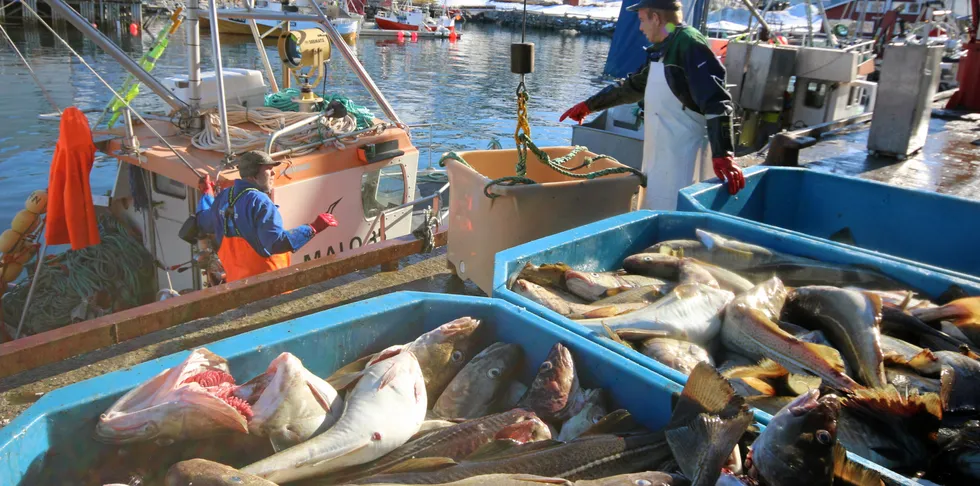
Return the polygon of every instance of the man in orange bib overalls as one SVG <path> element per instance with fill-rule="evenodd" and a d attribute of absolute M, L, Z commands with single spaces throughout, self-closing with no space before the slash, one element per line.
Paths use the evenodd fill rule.
<path fill-rule="evenodd" d="M 275 169 L 280 163 L 273 160 L 267 153 L 260 151 L 249 151 L 239 156 L 236 160 L 241 178 L 235 181 L 233 186 L 215 196 L 213 183 L 208 175 L 203 179 L 199 188 L 203 194 L 196 217 L 198 226 L 204 233 L 215 234 L 218 250 L 217 254 L 223 265 L 226 273 L 226 283 L 289 266 L 291 253 L 297 251 L 317 234 L 329 227 L 337 225 L 336 219 L 329 213 L 321 213 L 312 223 L 287 230 L 283 229 L 283 222 L 277 207 L 270 197 L 276 174 Z"/>

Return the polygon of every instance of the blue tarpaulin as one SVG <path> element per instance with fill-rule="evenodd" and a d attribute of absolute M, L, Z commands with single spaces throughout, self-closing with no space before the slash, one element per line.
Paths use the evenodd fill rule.
<path fill-rule="evenodd" d="M 636 13 L 627 11 L 626 8 L 638 2 L 640 0 L 623 0 L 618 20 L 604 70 L 605 74 L 619 78 L 624 77 L 628 74 L 637 70 L 646 62 L 646 55 L 644 48 L 650 43 L 639 30 L 639 20 Z"/>

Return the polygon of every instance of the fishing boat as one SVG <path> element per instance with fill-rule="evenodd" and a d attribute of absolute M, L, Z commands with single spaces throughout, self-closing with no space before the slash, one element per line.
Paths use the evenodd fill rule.
<path fill-rule="evenodd" d="M 430 17 L 427 11 L 410 3 L 406 5 L 400 5 L 393 0 L 388 8 L 378 11 L 374 19 L 377 29 L 399 31 L 425 31 L 430 32 L 455 31 L 455 23 L 458 13 L 448 10 L 437 18 Z"/>
<path fill-rule="evenodd" d="M 342 2 L 333 1 L 320 1 L 319 7 L 328 15 L 331 23 L 348 44 L 353 45 L 364 22 L 364 4 L 357 0 L 346 0 Z M 282 3 L 278 1 L 262 0 L 255 0 L 252 11 L 274 14 L 289 11 L 312 16 L 314 11 L 309 0 L 300 0 Z M 247 18 L 230 16 L 219 20 L 218 30 L 224 34 L 238 34 L 245 35 L 252 34 Z M 263 19 L 256 19 L 255 22 L 260 34 L 267 36 L 271 35 L 276 36 L 282 33 L 287 21 Z M 318 23 L 314 21 L 288 21 L 288 30 L 301 30 L 313 28 L 317 28 Z M 228 12 L 243 11 L 239 8 L 222 5 L 217 8 Z"/>

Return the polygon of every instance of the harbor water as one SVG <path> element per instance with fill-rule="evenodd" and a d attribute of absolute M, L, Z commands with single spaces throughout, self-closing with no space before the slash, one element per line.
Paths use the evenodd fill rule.
<path fill-rule="evenodd" d="M 445 39 L 421 39 L 417 42 L 360 38 L 354 51 L 403 121 L 411 125 L 433 124 L 430 149 L 428 127 L 413 129 L 414 144 L 420 149 L 419 170 L 438 163 L 440 154 L 447 151 L 483 149 L 496 139 L 504 149 L 515 147 L 517 75 L 510 73 L 510 43 L 522 41 L 520 30 L 471 23 L 463 26 L 464 37 L 455 43 Z M 5 228 L 33 190 L 47 187 L 49 169 L 58 135 L 58 121 L 38 120 L 38 115 L 54 111 L 12 49 L 4 42 L 0 48 L 0 180 L 0 227 Z M 572 130 L 568 121 L 558 124 L 559 114 L 606 84 L 602 72 L 611 38 L 586 34 L 570 36 L 548 31 L 528 31 L 526 41 L 535 43 L 535 72 L 527 78 L 532 139 L 541 146 L 570 144 Z M 108 89 L 43 26 L 27 29 L 8 23 L 5 27 L 61 109 L 70 106 L 101 111 L 112 98 Z M 55 28 L 115 90 L 125 82 L 126 72 L 90 40 L 84 38 L 72 25 L 63 24 Z M 318 92 L 342 94 L 371 109 L 376 116 L 382 114 L 342 58 L 335 52 Z M 221 35 L 223 66 L 262 70 L 262 64 L 251 36 Z M 159 78 L 187 73 L 183 29 L 171 36 L 171 43 L 152 72 Z M 138 37 L 103 27 L 103 31 L 137 61 L 153 44 L 153 37 L 163 24 L 157 21 Z M 90 178 L 93 194 L 108 194 L 115 177 L 117 162 L 99 152 Z M 163 113 L 168 107 L 145 87 L 133 105 L 142 111 Z M 202 69 L 213 70 L 211 44 L 207 33 L 202 33 Z M 264 46 L 279 75 L 275 40 L 271 35 Z M 99 118 L 99 112 L 88 114 L 92 124 Z"/>

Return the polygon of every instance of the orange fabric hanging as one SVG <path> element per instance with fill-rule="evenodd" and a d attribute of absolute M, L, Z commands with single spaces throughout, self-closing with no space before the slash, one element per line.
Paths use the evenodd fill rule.
<path fill-rule="evenodd" d="M 87 118 L 80 110 L 73 106 L 68 108 L 61 115 L 60 132 L 49 175 L 47 216 L 45 237 L 48 245 L 71 244 L 72 249 L 76 250 L 101 243 L 89 180 L 96 150 Z"/>

